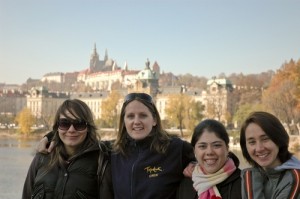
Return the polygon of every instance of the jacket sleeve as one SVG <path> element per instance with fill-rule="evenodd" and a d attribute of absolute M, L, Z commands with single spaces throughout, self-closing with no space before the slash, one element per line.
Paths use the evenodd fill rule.
<path fill-rule="evenodd" d="M 23 188 L 22 199 L 26 199 L 31 198 L 32 193 L 35 179 L 37 172 L 38 168 L 38 164 L 40 160 L 41 156 L 38 154 L 36 154 L 32 161 L 27 174 L 24 184 Z"/>
<path fill-rule="evenodd" d="M 186 168 L 187 165 L 191 162 L 196 161 L 192 145 L 189 142 L 183 141 L 182 156 L 182 163 L 183 169 Z"/>
<path fill-rule="evenodd" d="M 114 197 L 113 187 L 112 182 L 111 168 L 110 161 L 106 166 L 106 167 L 102 181 L 100 185 L 99 193 L 100 199 L 113 199 Z"/>

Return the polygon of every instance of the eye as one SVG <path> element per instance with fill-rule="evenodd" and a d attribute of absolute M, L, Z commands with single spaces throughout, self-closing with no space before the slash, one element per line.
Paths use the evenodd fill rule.
<path fill-rule="evenodd" d="M 134 118 L 134 114 L 129 114 L 125 116 L 127 117 L 125 118 L 127 118 L 131 119 Z"/>
<path fill-rule="evenodd" d="M 249 146 L 250 145 L 254 145 L 255 143 L 255 141 L 248 141 Z"/>
<path fill-rule="evenodd" d="M 213 144 L 213 148 L 218 148 L 222 147 L 222 144 Z"/>
<path fill-rule="evenodd" d="M 146 114 L 140 114 L 141 119 L 142 118 L 145 118 L 149 116 Z"/>
<path fill-rule="evenodd" d="M 202 150 L 204 150 L 206 147 L 206 145 L 198 145 L 197 149 L 198 148 Z"/>
<path fill-rule="evenodd" d="M 270 140 L 270 138 L 269 137 L 265 137 L 261 140 L 265 142 L 266 142 Z"/>

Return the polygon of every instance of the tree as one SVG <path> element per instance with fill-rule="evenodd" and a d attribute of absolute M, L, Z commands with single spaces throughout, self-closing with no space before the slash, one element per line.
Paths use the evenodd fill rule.
<path fill-rule="evenodd" d="M 180 130 L 181 136 L 183 136 L 183 128 L 187 128 L 189 130 L 193 129 L 197 123 L 203 116 L 202 117 L 202 112 L 204 108 L 200 102 L 195 102 L 191 97 L 187 95 L 182 93 L 183 94 L 176 94 L 170 95 L 168 99 L 168 103 L 166 108 L 165 111 L 171 124 L 172 124 L 179 128 Z"/>
<path fill-rule="evenodd" d="M 116 91 L 113 90 L 110 94 L 107 99 L 102 102 L 101 107 L 102 112 L 101 113 L 101 117 L 107 126 L 115 129 L 115 132 L 117 130 L 119 114 L 118 111 L 118 106 L 117 108 L 120 98 L 121 100 L 121 95 Z"/>
<path fill-rule="evenodd" d="M 280 120 L 286 123 L 288 129 L 290 133 L 291 131 L 290 127 L 289 125 L 295 122 L 299 122 L 299 113 L 296 107 L 297 107 L 297 103 L 298 103 L 295 95 L 296 85 L 290 80 L 286 80 L 281 83 L 281 84 L 277 86 L 276 92 L 272 92 L 271 90 L 266 91 L 266 92 L 263 97 L 264 101 L 264 102 L 269 109 L 271 111 L 277 116 L 278 116 Z"/>
<path fill-rule="evenodd" d="M 219 121 L 221 121 L 221 118 L 224 113 L 224 109 L 222 105 L 223 103 L 223 99 L 221 95 L 214 95 L 207 103 L 207 116 L 210 118 L 215 118 Z"/>
<path fill-rule="evenodd" d="M 31 109 L 25 108 L 20 112 L 19 113 L 16 118 L 16 122 L 18 123 L 20 128 L 20 132 L 26 134 L 24 135 L 28 135 L 31 131 L 31 126 L 35 125 L 34 124 L 35 119 L 30 110 Z"/>
<path fill-rule="evenodd" d="M 263 102 L 266 106 L 272 112 L 282 121 L 287 124 L 288 131 L 291 124 L 296 123 L 300 121 L 300 77 L 300 59 L 297 63 L 293 60 L 289 60 L 291 61 L 283 64 L 281 68 L 277 71 L 273 77 L 269 86 L 263 94 Z"/>
<path fill-rule="evenodd" d="M 263 111 L 263 106 L 260 104 L 253 104 L 247 103 L 240 106 L 239 107 L 237 111 L 234 115 L 233 119 L 236 124 L 237 124 L 237 127 L 241 127 L 239 126 L 244 122 L 246 118 L 251 112 L 256 111 Z"/>
<path fill-rule="evenodd" d="M 189 105 L 188 103 L 186 109 L 186 114 L 184 119 L 184 123 L 187 130 L 188 129 L 191 134 L 193 130 L 198 123 L 202 120 L 203 116 L 204 104 L 203 106 L 201 102 L 190 99 L 189 101 Z"/>
<path fill-rule="evenodd" d="M 184 102 L 183 102 L 186 95 L 180 94 L 172 94 L 174 95 L 170 95 L 168 99 L 168 103 L 166 108 L 165 111 L 171 124 L 172 124 L 180 129 L 181 135 L 182 137 L 183 135 L 183 130 L 182 132 L 183 127 L 184 111 Z"/>

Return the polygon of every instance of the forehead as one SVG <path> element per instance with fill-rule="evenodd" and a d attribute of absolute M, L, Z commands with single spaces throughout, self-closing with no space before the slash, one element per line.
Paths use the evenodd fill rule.
<path fill-rule="evenodd" d="M 149 108 L 141 102 L 137 100 L 132 100 L 134 101 L 129 102 L 125 108 L 125 113 L 132 112 L 150 112 Z"/>
<path fill-rule="evenodd" d="M 262 136 L 267 134 L 263 131 L 263 130 L 258 124 L 254 123 L 250 123 L 245 130 L 245 136 L 246 138 L 253 137 L 257 137 Z"/>
<path fill-rule="evenodd" d="M 204 131 L 200 137 L 199 138 L 197 142 L 210 142 L 221 141 L 225 142 L 220 138 L 219 138 L 215 132 L 204 130 Z"/>
<path fill-rule="evenodd" d="M 72 112 L 72 113 L 67 110 L 64 112 L 64 114 L 61 113 L 59 118 L 69 118 L 74 119 L 78 118 L 76 114 Z"/>

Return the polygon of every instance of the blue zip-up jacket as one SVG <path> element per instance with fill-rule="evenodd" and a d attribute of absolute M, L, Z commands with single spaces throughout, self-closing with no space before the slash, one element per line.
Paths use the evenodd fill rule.
<path fill-rule="evenodd" d="M 176 198 L 176 190 L 183 176 L 183 170 L 188 164 L 190 162 L 194 160 L 194 155 L 192 146 L 187 142 L 175 137 L 171 140 L 170 144 L 165 154 L 160 154 L 155 151 L 149 149 L 152 141 L 152 137 L 148 137 L 141 141 L 130 140 L 128 144 L 128 153 L 127 157 L 119 153 L 112 153 L 111 157 L 112 167 L 113 186 L 115 199 L 169 199 Z"/>

